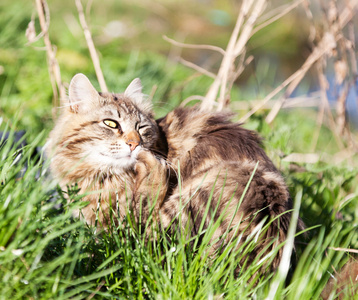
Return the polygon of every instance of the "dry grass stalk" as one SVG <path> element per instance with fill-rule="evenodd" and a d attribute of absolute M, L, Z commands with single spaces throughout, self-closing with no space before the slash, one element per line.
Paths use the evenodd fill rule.
<path fill-rule="evenodd" d="M 318 76 L 321 95 L 321 100 L 324 104 L 325 110 L 328 116 L 329 126 L 334 136 L 338 146 L 341 150 L 344 148 L 344 144 L 340 135 L 339 135 L 335 121 L 329 105 L 329 101 L 327 96 L 328 82 L 328 81 L 323 72 L 322 61 L 317 65 L 317 74 Z"/>
<path fill-rule="evenodd" d="M 314 152 L 316 148 L 317 145 L 320 132 L 323 123 L 325 108 L 325 102 L 321 101 L 320 102 L 319 109 L 316 120 L 316 126 L 312 139 L 311 147 L 311 151 Z"/>
<path fill-rule="evenodd" d="M 349 87 L 348 83 L 344 83 L 344 87 L 342 92 L 338 98 L 336 108 L 337 118 L 336 116 L 337 130 L 340 135 L 343 135 L 347 124 L 346 115 L 346 108 L 347 96 L 349 91 Z"/>
<path fill-rule="evenodd" d="M 263 18 L 267 20 L 263 22 L 263 23 L 255 27 L 255 28 L 252 32 L 252 36 L 259 31 L 265 27 L 271 24 L 290 12 L 304 2 L 306 0 L 299 0 L 289 4 L 283 5 L 269 12 L 267 16 L 263 16 Z"/>
<path fill-rule="evenodd" d="M 351 65 L 352 67 L 352 72 L 353 78 L 358 78 L 358 72 L 357 61 L 355 53 L 356 46 L 355 42 L 355 38 L 354 25 L 352 21 L 353 20 L 351 20 L 348 25 L 349 43 L 347 43 L 347 50 L 349 51 L 350 59 L 352 63 Z M 353 83 L 357 88 L 357 80 L 356 82 L 354 79 Z M 358 97 L 357 99 L 357 106 L 358 104 Z"/>
<path fill-rule="evenodd" d="M 180 107 L 185 107 L 189 102 L 194 101 L 201 101 L 201 102 L 205 100 L 205 97 L 204 97 L 200 95 L 194 95 L 190 96 L 185 99 L 180 103 Z"/>
<path fill-rule="evenodd" d="M 79 18 L 81 25 L 83 29 L 87 44 L 91 57 L 94 67 L 99 84 L 102 91 L 103 92 L 108 92 L 108 91 L 100 64 L 99 58 L 94 45 L 91 32 L 87 24 L 82 5 L 81 0 L 76 0 L 76 4 L 79 16 Z"/>
<path fill-rule="evenodd" d="M 204 109 L 212 109 L 216 100 L 217 95 L 219 93 L 217 110 L 221 110 L 228 104 L 229 98 L 229 92 L 228 87 L 236 80 L 235 76 L 232 76 L 235 71 L 235 61 L 239 55 L 243 52 L 246 45 L 251 36 L 255 23 L 260 15 L 263 11 L 266 5 L 267 0 L 246 0 L 248 1 L 243 1 L 238 18 L 225 52 L 222 62 L 215 80 L 209 89 L 204 100 L 200 106 Z"/>
<path fill-rule="evenodd" d="M 215 74 L 197 65 L 182 58 L 179 58 L 178 61 L 182 63 L 182 64 L 195 70 L 202 74 L 212 78 L 215 79 Z"/>
<path fill-rule="evenodd" d="M 248 120 L 250 116 L 257 112 L 257 111 L 261 109 L 274 97 L 279 93 L 286 87 L 293 82 L 298 78 L 302 78 L 303 74 L 306 71 L 301 68 L 293 74 L 283 82 L 265 97 L 261 102 L 256 105 L 246 114 L 240 119 L 240 122 L 244 122 Z M 274 108 L 275 107 L 271 108 L 274 109 Z M 283 101 L 282 104 L 283 106 Z"/>
<path fill-rule="evenodd" d="M 336 42 L 333 37 L 330 33 L 326 33 L 318 45 L 309 56 L 304 63 L 300 69 L 293 74 L 296 75 L 289 84 L 285 92 L 283 97 L 282 97 L 277 101 L 272 109 L 266 118 L 266 122 L 270 124 L 274 119 L 277 115 L 286 99 L 290 96 L 304 77 L 307 72 L 320 58 L 329 53 L 333 51 L 336 47 Z"/>
<path fill-rule="evenodd" d="M 320 108 L 322 102 L 318 96 L 319 95 L 310 95 L 312 96 L 291 97 L 283 104 L 282 109 L 308 108 Z M 254 100 L 246 101 L 238 101 L 232 102 L 231 106 L 229 107 L 232 107 L 234 111 L 247 111 L 254 106 L 260 104 L 262 100 L 256 99 L 252 99 Z M 272 108 L 274 104 L 273 102 L 267 102 L 263 108 L 263 109 L 267 110 L 272 109 Z"/>
<path fill-rule="evenodd" d="M 163 39 L 176 46 L 179 47 L 191 49 L 195 49 L 210 50 L 218 52 L 223 55 L 225 55 L 225 51 L 221 48 L 216 46 L 210 45 L 199 45 L 187 44 L 179 42 L 164 35 L 163 38 Z"/>
<path fill-rule="evenodd" d="M 346 248 L 332 247 L 327 248 L 335 251 L 341 251 L 350 253 L 354 253 L 358 254 L 358 249 L 350 249 Z"/>
<path fill-rule="evenodd" d="M 310 164 L 314 164 L 320 161 L 320 155 L 315 153 L 291 153 L 281 160 L 288 162 L 301 163 Z"/>
<path fill-rule="evenodd" d="M 53 46 L 50 41 L 48 29 L 49 29 L 49 13 L 48 6 L 46 0 L 36 0 L 36 7 L 38 14 L 39 19 L 46 50 L 48 61 L 49 72 L 52 86 L 54 95 L 53 100 L 53 118 L 56 118 L 56 109 L 58 106 L 58 99 L 66 99 L 66 92 L 62 82 L 60 68 L 55 55 L 55 51 Z M 37 39 L 34 37 L 33 41 Z"/>
<path fill-rule="evenodd" d="M 327 111 L 330 127 L 335 137 L 337 142 L 342 141 L 342 137 L 346 137 L 348 142 L 351 146 L 352 152 L 355 144 L 350 131 L 346 117 L 346 103 L 350 88 L 356 84 L 357 69 L 356 62 L 357 64 L 354 48 L 355 43 L 354 30 L 352 24 L 352 20 L 358 5 L 358 0 L 347 2 L 345 9 L 340 14 L 335 1 L 330 1 L 327 7 L 323 7 L 326 13 L 325 18 L 325 23 L 328 30 L 334 34 L 337 42 L 337 47 L 332 51 L 331 55 L 320 62 L 319 73 L 319 78 L 323 78 L 320 82 L 322 93 L 322 100 L 328 103 L 326 88 L 322 82 L 327 80 L 324 75 L 324 69 L 327 64 L 328 59 L 334 60 L 334 65 L 335 77 L 334 88 L 336 95 L 336 117 L 334 118 L 330 110 Z M 343 29 L 348 23 L 348 38 L 346 38 Z M 337 143 L 342 150 L 343 142 Z"/>

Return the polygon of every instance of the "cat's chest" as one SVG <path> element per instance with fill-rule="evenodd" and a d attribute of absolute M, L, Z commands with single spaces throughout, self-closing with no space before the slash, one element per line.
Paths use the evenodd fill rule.
<path fill-rule="evenodd" d="M 133 191 L 135 182 L 134 176 L 134 172 L 128 172 L 119 175 L 117 174 L 99 174 L 93 177 L 87 178 L 83 178 L 78 184 L 82 192 L 91 191 L 102 191 L 106 194 L 114 195 L 120 193 L 128 191 L 129 192 Z"/>

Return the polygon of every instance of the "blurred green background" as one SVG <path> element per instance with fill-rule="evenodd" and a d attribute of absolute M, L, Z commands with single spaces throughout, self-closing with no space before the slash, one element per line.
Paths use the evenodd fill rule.
<path fill-rule="evenodd" d="M 163 34 L 185 43 L 216 45 L 225 48 L 236 20 L 240 1 L 146 1 L 123 1 L 106 0 L 102 1 L 83 1 L 85 12 L 101 62 L 101 66 L 110 91 L 122 91 L 134 77 L 141 77 L 145 93 L 150 94 L 155 91 L 153 100 L 158 117 L 179 104 L 182 100 L 191 95 L 204 95 L 212 80 L 198 75 L 192 70 L 177 63 L 176 58 L 180 55 L 186 59 L 215 72 L 220 64 L 220 55 L 212 51 L 179 48 L 171 45 L 162 38 Z M 7 121 L 18 115 L 18 126 L 35 134 L 51 124 L 52 98 L 52 91 L 43 39 L 29 45 L 25 36 L 25 32 L 31 18 L 35 18 L 36 34 L 41 33 L 35 7 L 35 1 L 3 0 L 0 5 L 0 106 L 2 118 Z M 239 79 L 237 83 L 239 88 L 233 88 L 232 101 L 262 98 L 300 66 L 309 53 L 309 48 L 307 44 L 308 24 L 302 21 L 303 10 L 297 9 L 291 13 L 256 34 L 248 43 L 248 54 L 253 54 L 255 58 Z M 61 69 L 62 80 L 68 84 L 73 75 L 79 72 L 86 74 L 99 89 L 82 29 L 79 23 L 75 1 L 63 1 L 48 1 L 50 13 L 50 40 L 56 48 L 56 56 Z M 268 10 L 291 1 L 271 1 Z M 310 79 L 303 87 L 308 90 Z"/>

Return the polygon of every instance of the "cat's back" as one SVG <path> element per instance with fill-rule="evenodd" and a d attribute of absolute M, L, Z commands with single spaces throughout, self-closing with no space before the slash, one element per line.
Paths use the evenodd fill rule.
<path fill-rule="evenodd" d="M 159 121 L 159 125 L 166 137 L 168 144 L 168 160 L 173 161 L 179 160 L 180 165 L 184 167 L 183 172 L 190 174 L 193 168 L 198 167 L 200 163 L 205 166 L 214 165 L 220 162 L 230 162 L 259 161 L 260 165 L 271 171 L 277 172 L 275 167 L 262 148 L 261 139 L 254 131 L 248 130 L 242 127 L 240 123 L 236 123 L 229 121 L 232 114 L 217 112 L 204 112 L 195 107 L 193 108 L 178 108 L 171 112 L 165 117 Z"/>

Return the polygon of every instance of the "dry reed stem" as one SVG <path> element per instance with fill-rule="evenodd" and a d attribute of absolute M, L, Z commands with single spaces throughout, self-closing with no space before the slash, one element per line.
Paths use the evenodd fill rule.
<path fill-rule="evenodd" d="M 201 109 L 208 110 L 212 110 L 214 106 L 219 89 L 222 84 L 224 74 L 226 74 L 226 78 L 229 70 L 232 65 L 233 53 L 236 40 L 242 21 L 242 14 L 239 14 L 235 27 L 233 31 L 224 55 L 220 68 L 216 77 L 205 97 L 205 99 L 201 105 Z M 245 1 L 243 4 L 244 5 Z"/>
<path fill-rule="evenodd" d="M 317 32 L 316 28 L 314 24 L 314 18 L 311 10 L 310 9 L 310 2 L 309 0 L 305 0 L 303 3 L 303 7 L 305 11 L 307 17 L 310 23 L 311 23 L 310 28 L 310 32 L 308 37 L 308 41 L 311 47 L 313 48 L 314 46 L 314 41 L 316 37 Z"/>
<path fill-rule="evenodd" d="M 41 30 L 43 33 L 43 37 L 46 49 L 47 56 L 48 60 L 48 65 L 50 77 L 54 95 L 53 100 L 53 118 L 56 119 L 56 109 L 58 106 L 58 98 L 63 101 L 66 97 L 66 92 L 62 82 L 60 68 L 56 58 L 54 49 L 49 38 L 49 32 L 48 34 L 49 24 L 49 13 L 48 6 L 46 0 L 36 0 L 36 8 L 38 13 L 40 24 Z M 44 16 L 46 12 L 47 16 Z"/>
<path fill-rule="evenodd" d="M 180 103 L 180 107 L 184 107 L 185 106 L 192 101 L 201 101 L 201 102 L 205 100 L 205 97 L 204 97 L 200 95 L 194 95 L 190 96 L 185 99 Z"/>
<path fill-rule="evenodd" d="M 240 122 L 244 122 L 248 120 L 250 116 L 257 112 L 258 110 L 262 108 L 275 96 L 280 92 L 287 86 L 296 79 L 302 76 L 303 71 L 302 68 L 298 70 L 283 82 L 271 92 L 259 103 L 239 120 Z"/>
<path fill-rule="evenodd" d="M 241 55 L 244 57 L 244 52 L 248 41 L 256 32 L 280 18 L 299 5 L 304 0 L 298 0 L 286 8 L 278 14 L 271 17 L 263 23 L 255 28 L 254 27 L 259 17 L 262 13 L 267 2 L 258 0 L 256 3 L 247 1 L 242 4 L 241 12 L 239 16 L 231 38 L 230 40 L 218 74 L 218 80 L 220 84 L 214 82 L 212 86 L 212 90 L 208 92 L 207 97 L 210 96 L 209 101 L 213 101 L 213 96 L 220 88 L 220 92 L 218 100 L 218 106 L 217 110 L 222 110 L 228 101 L 230 91 L 234 82 L 244 69 L 243 59 L 239 64 L 236 72 L 233 72 L 235 60 Z M 233 52 L 232 51 L 231 44 L 235 44 Z M 244 19 L 248 20 L 244 24 Z M 239 36 L 236 35 L 240 32 Z M 204 106 L 205 102 L 201 105 Z"/>
<path fill-rule="evenodd" d="M 97 287 L 96 290 L 89 295 L 86 299 L 87 300 L 89 300 L 93 298 L 101 289 L 105 283 L 105 282 L 103 279 Z"/>
<path fill-rule="evenodd" d="M 320 155 L 315 153 L 291 153 L 282 159 L 282 161 L 289 162 L 299 163 L 314 164 L 320 161 Z"/>
<path fill-rule="evenodd" d="M 350 43 L 351 43 L 349 48 L 348 49 L 352 63 L 351 65 L 352 69 L 353 77 L 357 78 L 356 77 L 358 76 L 357 61 L 356 57 L 355 52 L 354 50 L 356 49 L 355 38 L 354 25 L 352 21 L 351 19 L 348 25 L 348 31 L 349 39 Z M 356 82 L 354 79 L 354 83 L 356 86 Z"/>
<path fill-rule="evenodd" d="M 87 44 L 91 57 L 94 67 L 99 84 L 102 91 L 103 92 L 108 92 L 108 91 L 102 71 L 100 64 L 99 58 L 94 45 L 91 32 L 87 24 L 82 5 L 81 0 L 76 0 L 76 4 L 79 16 L 79 19 L 84 32 L 85 37 Z"/>
<path fill-rule="evenodd" d="M 336 108 L 337 117 L 336 118 L 337 130 L 340 135 L 343 135 L 347 123 L 346 116 L 346 103 L 349 90 L 349 86 L 347 82 L 344 85 L 343 91 L 339 97 L 337 101 Z"/>
<path fill-rule="evenodd" d="M 323 101 L 320 101 L 319 110 L 316 120 L 316 128 L 314 133 L 313 134 L 311 146 L 311 151 L 314 152 L 317 146 L 320 131 L 322 127 L 324 116 L 325 109 L 325 105 Z"/>
<path fill-rule="evenodd" d="M 164 35 L 163 34 L 163 39 L 175 46 L 184 48 L 193 49 L 198 49 L 215 51 L 223 55 L 225 55 L 225 50 L 219 47 L 211 45 L 203 45 L 187 44 L 176 41 Z"/>
<path fill-rule="evenodd" d="M 178 60 L 178 61 L 184 65 L 197 71 L 202 74 L 212 78 L 215 79 L 216 75 L 213 73 L 195 64 L 184 59 L 179 57 Z"/>
<path fill-rule="evenodd" d="M 332 132 L 334 136 L 338 146 L 341 150 L 345 147 L 342 141 L 340 136 L 337 131 L 337 127 L 335 123 L 334 118 L 330 109 L 329 102 L 326 91 L 328 87 L 327 86 L 327 80 L 323 72 L 321 64 L 320 63 L 317 67 L 318 72 L 319 86 L 320 86 L 321 98 L 325 106 L 328 117 L 329 125 Z"/>
<path fill-rule="evenodd" d="M 352 148 L 346 148 L 332 155 L 325 153 L 291 153 L 283 158 L 282 161 L 288 162 L 291 163 L 295 163 L 314 164 L 321 161 L 322 162 L 328 163 L 332 165 L 339 165 L 346 161 L 351 162 L 352 158 L 356 153 L 354 152 Z"/>
<path fill-rule="evenodd" d="M 267 19 L 264 22 L 257 26 L 255 28 L 252 32 L 252 36 L 259 31 L 265 27 L 271 24 L 290 12 L 304 2 L 306 0 L 298 0 L 289 5 L 283 5 L 274 10 L 270 12 L 270 16 L 263 16 L 264 19 Z M 278 11 L 278 13 L 275 12 Z"/>
<path fill-rule="evenodd" d="M 34 14 L 33 14 L 26 30 L 25 35 L 28 41 L 26 44 L 28 46 L 36 42 L 42 38 L 44 34 L 44 32 L 42 31 L 37 35 L 36 36 L 35 23 L 35 18 Z M 43 8 L 45 12 L 44 14 L 45 16 L 46 21 L 46 25 L 45 28 L 49 28 L 50 20 L 50 18 L 48 6 L 44 6 Z"/>
<path fill-rule="evenodd" d="M 337 247 L 328 247 L 328 249 L 336 251 L 341 251 L 345 252 L 354 253 L 358 254 L 358 250 L 356 249 L 343 248 Z"/>
<path fill-rule="evenodd" d="M 329 33 L 325 33 L 322 39 L 318 45 L 309 56 L 304 63 L 300 69 L 296 72 L 297 76 L 291 81 L 286 90 L 284 95 L 281 99 L 277 101 L 272 109 L 265 119 L 269 125 L 274 120 L 286 99 L 289 97 L 301 81 L 307 72 L 320 58 L 329 53 L 333 51 L 336 47 L 336 42 L 333 36 Z"/>
<path fill-rule="evenodd" d="M 227 105 L 229 93 L 228 86 L 233 85 L 230 81 L 234 82 L 234 76 L 231 75 L 235 72 L 235 68 L 234 64 L 237 57 L 243 52 L 248 40 L 249 40 L 256 21 L 263 10 L 267 1 L 265 0 L 245 0 L 242 4 L 238 18 L 228 44 L 217 75 L 213 83 L 210 87 L 201 106 L 202 109 L 212 109 L 216 100 L 217 95 L 219 94 L 217 110 L 220 111 Z"/>
<path fill-rule="evenodd" d="M 283 104 L 282 109 L 305 108 L 319 108 L 322 106 L 322 102 L 318 96 L 304 96 L 300 97 L 292 97 L 290 98 Z M 232 102 L 231 106 L 235 111 L 238 110 L 247 111 L 254 106 L 260 104 L 262 100 L 256 99 L 248 101 L 238 101 Z M 264 109 L 272 109 L 274 103 L 270 102 L 267 102 L 263 108 Z"/>
<path fill-rule="evenodd" d="M 233 72 L 235 60 L 243 51 L 248 41 L 251 37 L 254 26 L 258 18 L 263 11 L 267 0 L 259 0 L 255 3 L 253 1 L 247 5 L 247 7 L 244 6 L 245 2 L 243 3 L 242 12 L 242 17 L 239 16 L 238 23 L 239 27 L 237 33 L 234 28 L 234 30 L 232 38 L 229 42 L 225 57 L 223 59 L 222 64 L 222 68 L 220 68 L 219 73 L 221 79 L 220 88 L 220 92 L 218 100 L 218 105 L 217 109 L 218 111 L 222 110 L 227 103 L 226 97 L 229 97 L 230 90 L 228 89 L 228 80 L 233 82 L 236 78 L 233 78 L 231 73 Z M 239 37 L 238 34 L 242 26 L 241 18 L 244 19 L 247 15 L 250 9 L 252 9 L 252 11 L 241 31 Z M 231 85 L 233 83 L 229 83 Z"/>

